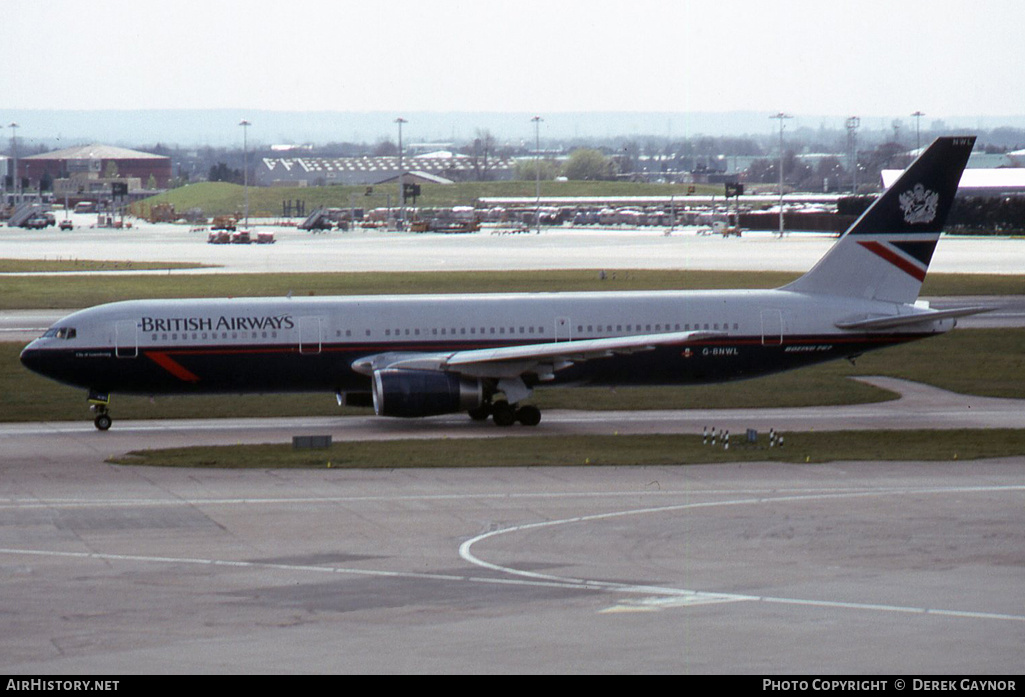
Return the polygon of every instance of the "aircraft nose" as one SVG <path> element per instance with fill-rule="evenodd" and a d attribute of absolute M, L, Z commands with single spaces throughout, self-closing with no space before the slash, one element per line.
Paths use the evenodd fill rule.
<path fill-rule="evenodd" d="M 40 374 L 46 374 L 43 368 L 44 362 L 43 351 L 35 347 L 35 341 L 24 348 L 20 355 L 20 361 L 28 369 Z"/>

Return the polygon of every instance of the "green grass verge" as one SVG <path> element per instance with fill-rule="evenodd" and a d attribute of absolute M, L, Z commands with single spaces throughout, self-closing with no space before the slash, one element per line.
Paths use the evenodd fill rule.
<path fill-rule="evenodd" d="M 293 450 L 290 444 L 247 445 L 135 451 L 107 461 L 115 464 L 175 467 L 274 469 L 283 468 L 390 469 L 416 467 L 629 466 L 648 465 L 667 466 L 714 463 L 761 462 L 820 463 L 833 461 L 898 460 L 944 461 L 1016 456 L 1025 454 L 1025 430 L 1002 430 L 910 431 L 866 431 L 785 433 L 785 446 L 769 449 L 766 434 L 760 434 L 760 443 L 753 445 L 732 442 L 730 450 L 703 444 L 701 435 L 577 436 L 528 436 L 502 439 L 500 448 L 492 438 L 337 443 L 323 450 Z"/>
<path fill-rule="evenodd" d="M 50 278 L 11 276 L 0 281 L 0 309 L 76 308 L 127 299 L 203 297 L 267 297 L 284 296 L 376 294 L 521 292 L 725 288 L 763 288 L 783 284 L 794 278 L 794 274 L 780 273 L 753 274 L 741 272 L 698 272 L 631 270 L 619 271 L 602 281 L 598 270 L 553 270 L 549 271 L 305 273 L 252 274 L 180 274 L 133 276 L 63 276 L 57 284 Z"/>
<path fill-rule="evenodd" d="M 154 270 L 210 268 L 209 265 L 187 262 L 155 262 L 61 259 L 24 260 L 14 259 L 0 259 L 0 273 L 43 273 L 66 272 L 109 271 L 135 271 Z"/>
<path fill-rule="evenodd" d="M 389 205 L 397 206 L 397 184 L 372 186 L 372 195 L 366 196 L 367 185 L 328 186 L 293 188 L 249 187 L 250 217 L 276 217 L 282 215 L 282 201 L 305 200 L 305 210 L 309 213 L 320 207 L 347 208 L 351 206 L 368 210 Z M 133 214 L 144 217 L 154 204 L 171 203 L 179 214 L 193 208 L 200 208 L 206 216 L 237 214 L 243 210 L 245 193 L 243 186 L 219 182 L 200 182 L 175 189 L 132 205 Z M 496 197 L 535 197 L 535 181 L 526 181 L 462 182 L 448 185 L 436 184 L 421 184 L 422 195 L 416 199 L 416 206 L 425 208 L 473 205 L 479 198 Z M 687 185 L 653 184 L 635 182 L 545 181 L 541 184 L 541 196 L 678 196 L 680 206 L 685 205 Z M 702 195 L 723 195 L 723 185 L 697 185 L 695 193 Z"/>
<path fill-rule="evenodd" d="M 601 279 L 599 270 L 544 270 L 540 271 L 449 272 L 288 273 L 270 274 L 199 274 L 72 276 L 62 277 L 57 284 L 51 277 L 9 276 L 0 280 L 0 309 L 78 308 L 127 299 L 204 297 L 269 297 L 295 295 L 409 294 L 413 293 L 603 291 L 723 289 L 733 288 L 754 289 L 780 287 L 800 275 L 792 272 L 690 271 L 664 270 L 618 270 Z M 922 295 L 1012 295 L 1025 293 L 1025 276 L 938 274 L 927 277 Z"/>

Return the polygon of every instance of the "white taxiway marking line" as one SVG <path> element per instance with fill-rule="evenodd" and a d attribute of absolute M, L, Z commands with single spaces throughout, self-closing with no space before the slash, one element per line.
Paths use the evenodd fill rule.
<path fill-rule="evenodd" d="M 527 586 L 557 588 L 574 588 L 582 590 L 599 590 L 586 585 L 535 581 L 512 578 L 493 578 L 419 572 L 398 572 L 381 570 L 344 568 L 325 566 L 210 559 L 80 552 L 28 549 L 0 548 L 0 555 L 16 555 L 89 560 L 109 562 L 132 562 L 213 566 L 221 567 L 319 573 L 343 575 L 418 579 L 450 582 L 455 581 L 501 585 Z"/>
<path fill-rule="evenodd" d="M 13 509 L 101 507 L 105 508 L 158 506 L 208 506 L 306 504 L 348 504 L 364 502 L 380 502 L 488 500 L 559 499 L 610 498 L 647 496 L 670 497 L 691 497 L 693 492 L 681 490 L 654 489 L 642 491 L 608 491 L 489 493 L 383 495 L 239 498 L 109 499 L 72 498 L 28 499 L 0 498 L 0 509 Z M 852 489 L 840 492 L 831 488 L 794 489 L 789 496 L 827 496 L 839 493 L 846 496 L 861 494 L 903 494 L 909 491 L 905 488 L 879 489 Z M 777 492 L 771 489 L 729 490 L 708 489 L 701 492 L 704 496 L 739 495 L 753 497 L 760 496 L 763 501 Z"/>
<path fill-rule="evenodd" d="M 483 533 L 460 544 L 459 554 L 466 561 L 490 570 L 541 582 L 557 583 L 561 581 L 569 584 L 620 593 L 647 593 L 653 596 L 640 604 L 652 609 L 722 602 L 755 601 L 780 604 L 900 613 L 923 614 L 965 618 L 1025 622 L 1025 615 L 1020 615 L 892 605 L 707 592 L 679 589 L 651 587 L 576 578 L 569 578 L 517 569 L 481 560 L 471 552 L 471 547 L 478 542 L 500 535 L 576 523 L 598 521 L 629 516 L 682 511 L 724 506 L 740 506 L 765 503 L 916 494 L 962 494 L 984 492 L 1025 492 L 1025 485 L 1006 486 L 894 489 L 883 491 L 842 492 L 749 498 L 714 502 L 693 503 L 605 513 L 521 525 Z M 637 610 L 637 602 L 612 606 L 608 611 Z"/>

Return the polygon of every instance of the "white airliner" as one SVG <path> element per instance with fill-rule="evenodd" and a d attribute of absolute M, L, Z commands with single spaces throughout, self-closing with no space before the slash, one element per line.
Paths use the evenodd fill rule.
<path fill-rule="evenodd" d="M 690 291 L 166 300 L 128 301 L 102 305 L 70 314 L 25 348 L 20 357 L 25 366 L 55 380 L 87 390 L 98 430 L 112 425 L 108 407 L 110 393 L 161 394 L 335 392 L 340 402 L 370 405 L 382 416 L 419 417 L 467 411 L 475 420 L 491 417 L 498 426 L 539 424 L 541 411 L 524 403 L 538 384 L 652 385 L 705 383 L 752 377 L 800 367 L 950 331 L 957 317 L 986 311 L 977 307 L 935 311 L 915 302 L 974 142 L 974 137 L 949 137 L 936 140 L 850 228 L 811 270 L 791 284 L 772 290 Z"/>

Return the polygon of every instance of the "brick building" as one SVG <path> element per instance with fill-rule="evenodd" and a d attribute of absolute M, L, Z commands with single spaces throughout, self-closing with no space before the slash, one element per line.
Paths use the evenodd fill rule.
<path fill-rule="evenodd" d="M 145 189 L 154 183 L 156 188 L 167 188 L 172 175 L 171 159 L 167 157 L 113 146 L 94 144 L 25 157 L 18 160 L 18 172 L 21 177 L 29 179 L 29 188 L 37 188 L 41 180 L 48 175 L 51 183 L 61 179 L 79 180 L 84 183 L 91 180 L 108 179 L 113 175 L 118 178 L 138 180 Z"/>

